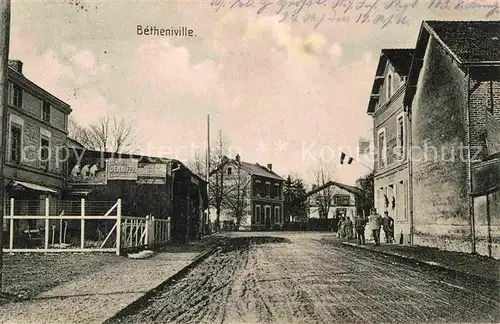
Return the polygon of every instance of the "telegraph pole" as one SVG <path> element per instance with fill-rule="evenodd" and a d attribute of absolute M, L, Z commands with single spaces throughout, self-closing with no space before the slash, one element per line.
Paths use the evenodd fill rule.
<path fill-rule="evenodd" d="M 210 184 L 209 182 L 210 172 L 210 118 L 208 113 L 207 116 L 207 145 L 206 166 L 206 171 L 207 191 L 207 197 L 208 201 L 207 216 L 206 223 L 207 221 L 211 224 L 210 211 L 210 192 L 209 188 Z"/>
<path fill-rule="evenodd" d="M 0 293 L 3 289 L 3 232 L 5 204 L 5 183 L 4 170 L 6 151 L 7 121 L 8 89 L 8 66 L 9 50 L 10 28 L 10 20 L 11 0 L 0 0 L 0 118 L 1 122 L 0 135 L 0 224 L 1 228 L 0 233 Z"/>

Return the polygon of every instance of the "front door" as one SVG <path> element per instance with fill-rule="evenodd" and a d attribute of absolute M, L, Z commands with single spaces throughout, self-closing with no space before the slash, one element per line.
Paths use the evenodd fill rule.
<path fill-rule="evenodd" d="M 265 209 L 265 221 L 266 229 L 270 229 L 271 227 L 271 208 L 268 206 L 266 206 Z"/>

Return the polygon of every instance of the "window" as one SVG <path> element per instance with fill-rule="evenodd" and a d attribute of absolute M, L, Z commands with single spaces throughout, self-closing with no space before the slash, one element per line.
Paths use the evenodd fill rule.
<path fill-rule="evenodd" d="M 270 197 L 271 195 L 271 186 L 270 182 L 266 182 L 266 193 L 267 197 Z"/>
<path fill-rule="evenodd" d="M 399 159 L 403 159 L 405 155 L 405 131 L 404 116 L 405 115 L 401 114 L 397 117 L 397 143 L 398 157 Z"/>
<path fill-rule="evenodd" d="M 50 123 L 50 108 L 51 108 L 49 103 L 45 101 L 43 101 L 42 108 L 42 120 L 46 122 Z"/>
<path fill-rule="evenodd" d="M 261 207 L 260 205 L 256 205 L 255 208 L 255 222 L 256 224 L 260 224 L 261 222 Z"/>
<path fill-rule="evenodd" d="M 271 223 L 271 207 L 269 206 L 265 206 L 265 221 L 266 225 L 267 223 Z"/>
<path fill-rule="evenodd" d="M 387 79 L 387 99 L 388 101 L 391 97 L 393 93 L 393 82 L 392 75 L 393 74 L 389 73 Z"/>
<path fill-rule="evenodd" d="M 227 169 L 227 175 L 231 175 L 232 173 L 232 169 L 233 168 L 229 167 Z"/>
<path fill-rule="evenodd" d="M 22 126 L 12 123 L 11 126 L 10 152 L 10 160 L 11 162 L 20 163 L 21 161 L 22 138 Z"/>
<path fill-rule="evenodd" d="M 22 108 L 22 97 L 23 99 L 22 92 L 22 88 L 18 85 L 13 83 L 13 90 L 12 101 L 12 105 L 17 107 Z"/>
<path fill-rule="evenodd" d="M 408 216 L 408 182 L 406 181 L 401 181 L 400 184 L 401 187 L 402 185 L 403 195 L 403 203 L 402 220 L 407 220 Z"/>
<path fill-rule="evenodd" d="M 380 131 L 379 129 L 378 140 L 378 155 L 377 157 L 378 161 L 378 165 L 380 169 L 385 167 L 386 163 L 386 146 L 385 129 L 381 129 Z"/>
<path fill-rule="evenodd" d="M 494 96 L 493 85 L 493 81 L 490 81 L 489 88 L 489 93 L 490 91 L 489 98 L 489 104 L 487 108 L 488 111 L 492 114 L 494 114 Z"/>
<path fill-rule="evenodd" d="M 41 166 L 44 170 L 48 170 L 49 166 L 50 156 L 50 142 L 48 138 L 43 136 L 41 139 L 41 143 L 40 158 Z"/>
<path fill-rule="evenodd" d="M 275 208 L 276 222 L 280 224 L 282 223 L 282 219 L 281 215 L 282 216 L 280 212 L 280 207 L 276 206 Z"/>
<path fill-rule="evenodd" d="M 253 189 L 253 195 L 254 197 L 258 197 L 259 195 L 259 190 L 260 182 L 259 180 L 255 180 L 254 182 Z"/>

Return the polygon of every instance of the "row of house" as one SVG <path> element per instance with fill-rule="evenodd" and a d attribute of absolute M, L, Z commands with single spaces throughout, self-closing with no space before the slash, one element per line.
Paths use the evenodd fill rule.
<path fill-rule="evenodd" d="M 5 170 L 5 202 L 14 197 L 14 215 L 43 215 L 45 198 L 67 201 L 80 201 L 82 197 L 89 201 L 113 201 L 121 197 L 123 204 L 122 209 L 123 215 L 138 216 L 152 215 L 158 218 L 171 218 L 172 238 L 189 239 L 199 236 L 205 222 L 205 211 L 208 207 L 207 185 L 206 181 L 193 173 L 178 160 L 134 155 L 117 155 L 112 153 L 87 150 L 82 145 L 68 137 L 68 117 L 72 111 L 69 105 L 34 83 L 23 75 L 23 63 L 18 60 L 9 60 L 8 76 L 7 143 Z M 110 177 L 110 168 L 114 168 L 114 176 Z M 5 203 L 5 215 L 10 205 Z M 7 231 L 7 221 L 2 228 Z"/>
<path fill-rule="evenodd" d="M 233 159 L 226 157 L 219 167 L 211 172 L 212 186 L 221 183 L 220 188 L 224 195 L 220 205 L 220 219 L 223 224 L 234 224 L 228 228 L 234 228 L 250 230 L 279 230 L 287 228 L 288 223 L 301 223 L 301 220 L 295 219 L 285 213 L 285 201 L 284 192 L 285 180 L 272 170 L 272 165 L 263 166 L 258 163 L 243 162 L 239 154 Z M 353 220 L 359 214 L 363 214 L 359 207 L 359 197 L 363 194 L 359 188 L 334 181 L 330 181 L 320 186 L 315 186 L 302 198 L 307 204 L 307 217 L 309 221 L 296 228 L 309 229 L 330 230 L 337 226 L 331 226 L 339 219 L 348 217 Z M 321 211 L 318 203 L 321 199 L 318 195 L 326 195 L 322 192 L 327 190 L 328 204 L 328 215 L 320 215 Z M 217 208 L 212 205 L 210 213 L 215 219 L 217 213 Z M 213 192 L 213 196 L 217 196 L 217 192 Z M 321 221 L 326 219 L 327 223 Z"/>
<path fill-rule="evenodd" d="M 373 117 L 374 143 L 376 156 L 374 168 L 375 207 L 381 212 L 386 211 L 395 219 L 396 242 L 432 246 L 449 250 L 477 253 L 500 258 L 500 21 L 423 21 L 415 48 L 382 49 L 377 67 L 367 111 Z"/>

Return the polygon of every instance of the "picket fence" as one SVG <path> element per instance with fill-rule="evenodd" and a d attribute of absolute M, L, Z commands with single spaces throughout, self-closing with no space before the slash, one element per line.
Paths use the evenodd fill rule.
<path fill-rule="evenodd" d="M 122 215 L 122 199 L 110 202 L 81 200 L 78 207 L 78 201 L 56 201 L 47 199 L 38 201 L 16 201 L 12 198 L 8 207 L 8 213 L 4 218 L 4 233 L 7 232 L 8 243 L 4 245 L 4 252 L 100 252 L 114 252 L 118 255 L 142 248 L 151 248 L 155 246 L 167 244 L 171 238 L 170 218 L 163 219 L 148 215 L 142 217 Z"/>

